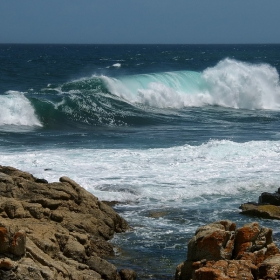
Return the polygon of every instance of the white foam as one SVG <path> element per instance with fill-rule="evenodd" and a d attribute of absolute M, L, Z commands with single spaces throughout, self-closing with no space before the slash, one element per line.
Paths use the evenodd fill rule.
<path fill-rule="evenodd" d="M 208 86 L 208 90 L 211 95 L 213 104 L 227 107 L 251 109 L 280 109 L 280 93 L 279 76 L 276 69 L 267 64 L 259 64 L 255 65 L 230 59 L 225 59 L 217 64 L 215 67 L 207 69 L 203 72 L 202 77 L 206 82 Z"/>
<path fill-rule="evenodd" d="M 201 73 L 186 71 L 180 71 L 129 76 L 117 78 L 101 77 L 111 92 L 131 103 L 139 103 L 154 107 L 163 108 L 182 108 L 191 106 L 198 107 L 209 105 L 216 105 L 233 108 L 252 109 L 269 109 L 276 110 L 280 109 L 280 85 L 278 73 L 276 69 L 267 64 L 251 64 L 230 59 L 225 59 L 213 67 L 207 69 Z"/>
<path fill-rule="evenodd" d="M 43 126 L 40 122 L 35 113 L 35 111 L 30 102 L 24 95 L 23 93 L 16 91 L 9 91 L 4 95 L 0 95 L 0 126 L 10 125 L 23 126 Z"/>
<path fill-rule="evenodd" d="M 246 143 L 237 143 L 229 141 L 211 141 L 200 146 L 185 146 L 162 149 L 135 150 L 109 149 L 76 149 L 72 150 L 60 149 L 50 149 L 46 150 L 10 153 L 1 152 L 1 164 L 11 165 L 30 172 L 36 176 L 45 178 L 51 181 L 57 181 L 59 177 L 65 175 L 72 178 L 101 199 L 125 201 L 137 201 L 142 205 L 160 205 L 164 203 L 179 206 L 186 200 L 219 195 L 226 196 L 247 197 L 253 189 L 256 196 L 262 191 L 275 190 L 279 184 L 280 164 L 280 142 L 253 141 Z M 45 172 L 44 169 L 52 169 Z"/>

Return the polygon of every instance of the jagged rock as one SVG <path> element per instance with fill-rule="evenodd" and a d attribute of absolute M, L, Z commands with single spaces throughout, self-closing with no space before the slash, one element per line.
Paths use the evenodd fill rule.
<path fill-rule="evenodd" d="M 113 254 L 113 246 L 106 241 L 111 239 L 115 232 L 123 232 L 129 229 L 127 222 L 123 219 L 109 206 L 103 203 L 72 180 L 67 177 L 61 177 L 60 182 L 50 183 L 43 179 L 39 179 L 30 174 L 11 167 L 0 166 L 0 279 L 37 279 L 62 280 L 66 279 L 89 280 L 103 279 L 108 280 L 117 280 L 121 279 L 116 267 L 102 258 Z"/>
<path fill-rule="evenodd" d="M 222 221 L 210 224 L 206 226 L 199 228 L 196 232 L 194 237 L 189 241 L 188 246 L 188 260 L 196 261 L 198 260 L 205 259 L 212 260 L 229 259 L 231 258 L 233 249 L 234 242 L 233 238 L 236 225 L 228 221 Z"/>
<path fill-rule="evenodd" d="M 273 242 L 272 237 L 272 230 L 268 228 L 262 227 L 256 222 L 247 224 L 242 227 L 235 230 L 235 224 L 230 221 L 219 221 L 199 228 L 188 244 L 188 259 L 176 267 L 175 280 L 244 280 L 267 279 L 280 279 L 278 278 L 268 278 L 272 275 L 279 277 L 280 273 L 280 259 L 279 250 Z"/>
<path fill-rule="evenodd" d="M 254 277 L 257 273 L 257 267 L 249 261 L 227 260 L 220 260 L 216 262 L 209 261 L 204 264 L 194 264 L 194 272 L 193 279 L 200 280 L 254 280 Z"/>

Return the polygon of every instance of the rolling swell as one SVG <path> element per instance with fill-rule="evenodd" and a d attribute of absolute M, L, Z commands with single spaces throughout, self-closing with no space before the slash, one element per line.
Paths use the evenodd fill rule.
<path fill-rule="evenodd" d="M 66 83 L 58 87 L 55 85 L 50 85 L 46 88 L 36 95 L 28 96 L 39 115 L 39 119 L 41 120 L 45 127 L 70 127 L 107 126 L 145 125 L 152 123 L 158 118 L 152 111 L 151 114 L 144 114 L 142 107 L 136 106 L 129 102 L 111 93 L 104 84 L 101 77 L 94 76 L 90 78 L 86 78 Z"/>

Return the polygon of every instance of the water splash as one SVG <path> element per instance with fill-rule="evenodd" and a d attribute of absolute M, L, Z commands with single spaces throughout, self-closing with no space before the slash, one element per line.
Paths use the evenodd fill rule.
<path fill-rule="evenodd" d="M 9 91 L 4 95 L 0 95 L 0 126 L 8 125 L 25 126 L 42 126 L 41 122 L 40 122 L 35 113 L 35 111 L 30 102 L 24 95 L 23 93 L 16 91 Z"/>
<path fill-rule="evenodd" d="M 279 75 L 276 69 L 267 64 L 259 64 L 255 65 L 230 59 L 224 59 L 215 66 L 207 69 L 201 73 L 189 71 L 180 71 L 160 73 L 135 75 L 117 78 L 102 77 L 110 92 L 132 103 L 139 103 L 154 107 L 163 108 L 174 108 L 178 109 L 186 107 L 199 107 L 213 105 L 238 109 L 267 109 L 278 110 L 280 107 L 280 90 Z"/>

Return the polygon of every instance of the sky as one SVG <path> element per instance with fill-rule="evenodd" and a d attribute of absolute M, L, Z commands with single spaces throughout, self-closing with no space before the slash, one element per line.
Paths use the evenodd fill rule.
<path fill-rule="evenodd" d="M 198 44 L 267 43 L 280 43 L 280 0 L 137 0 L 11 0 L 0 0 L 0 43 L 61 43 L 84 44 Z"/>

